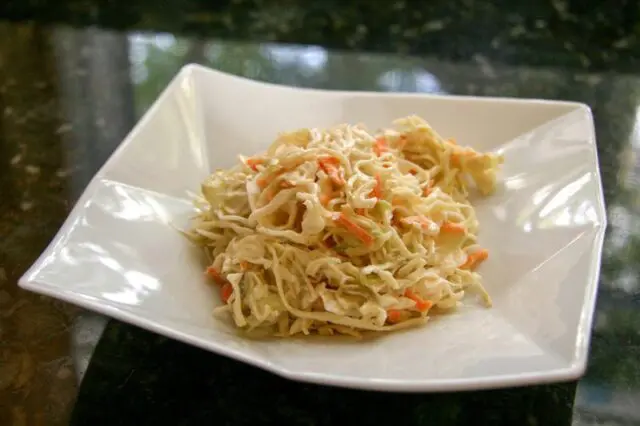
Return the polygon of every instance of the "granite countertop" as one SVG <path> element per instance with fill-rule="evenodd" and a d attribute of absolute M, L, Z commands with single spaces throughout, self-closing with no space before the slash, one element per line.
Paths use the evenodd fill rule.
<path fill-rule="evenodd" d="M 365 0 L 335 1 L 286 0 L 280 3 L 267 0 L 233 0 L 207 7 L 201 0 L 165 0 L 160 7 L 153 0 L 141 0 L 134 2 L 102 2 L 83 0 L 67 0 L 64 7 L 54 3 L 9 0 L 0 7 L 1 15 L 14 19 L 67 24 L 76 26 L 97 25 L 126 30 L 149 30 L 237 40 L 252 40 L 320 45 L 333 48 L 422 55 L 426 53 L 448 60 L 466 60 L 475 54 L 498 58 L 505 64 L 552 65 L 597 70 L 636 70 L 640 61 L 640 7 L 637 2 L 623 1 L 613 7 L 606 2 L 591 0 L 576 2 L 565 0 L 543 0 L 525 3 L 508 0 L 433 0 L 416 7 L 416 3 L 406 0 L 375 2 Z"/>
<path fill-rule="evenodd" d="M 162 8 L 140 5 L 97 6 L 91 2 L 68 1 L 68 7 L 51 8 L 15 2 L 0 6 L 1 15 L 13 20 L 0 22 L 0 275 L 0 424 L 68 425 L 73 407 L 73 424 L 201 424 L 216 420 L 224 424 L 330 424 L 353 412 L 362 412 L 361 425 L 395 421 L 401 424 L 538 424 L 623 425 L 640 423 L 640 332 L 640 190 L 638 101 L 640 94 L 640 78 L 627 72 L 638 65 L 640 23 L 637 4 L 606 12 L 599 3 L 576 10 L 560 0 L 518 11 L 499 2 L 460 1 L 405 16 L 406 3 L 398 1 L 377 9 L 355 0 L 351 12 L 328 6 L 329 2 L 288 1 L 288 8 L 274 9 L 263 1 L 233 1 L 225 10 L 206 12 L 194 1 L 167 1 Z M 583 102 L 592 106 L 597 130 L 599 157 L 610 225 L 605 242 L 597 312 L 587 374 L 580 382 L 485 392 L 409 396 L 349 391 L 295 383 L 118 322 L 105 319 L 57 301 L 17 290 L 16 281 L 52 238 L 92 175 L 99 168 L 177 70 L 192 61 L 250 78 L 297 86 L 336 89 L 402 91 L 559 99 Z M 272 44 L 267 41 L 313 43 L 317 46 Z M 386 411 L 371 410 L 379 400 Z M 114 29 L 99 29 L 88 24 L 100 24 Z"/>

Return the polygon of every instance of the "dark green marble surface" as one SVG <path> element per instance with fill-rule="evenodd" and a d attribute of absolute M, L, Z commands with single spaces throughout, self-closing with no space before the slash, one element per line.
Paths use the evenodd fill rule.
<path fill-rule="evenodd" d="M 574 66 L 586 69 L 605 69 L 615 65 L 618 69 L 635 70 L 640 63 L 640 3 L 632 0 L 619 0 L 614 3 L 597 0 L 548 0 L 526 1 L 498 0 L 432 0 L 420 2 L 405 0 L 380 1 L 362 0 L 229 0 L 210 2 L 203 0 L 139 0 L 135 2 L 71 0 L 56 2 L 44 2 L 36 0 L 8 0 L 0 6 L 0 16 L 82 26 L 98 25 L 127 30 L 136 29 L 162 31 L 228 39 L 313 44 L 342 49 L 363 49 L 372 51 L 420 54 L 427 52 L 444 59 L 467 60 L 477 54 L 514 64 Z"/>
<path fill-rule="evenodd" d="M 73 425 L 216 424 L 333 424 L 354 413 L 361 424 L 461 425 L 465 424 L 564 425 L 628 425 L 640 423 L 640 225 L 640 124 L 639 117 L 640 78 L 631 72 L 638 66 L 638 3 L 626 2 L 615 8 L 568 1 L 537 2 L 535 6 L 503 1 L 430 2 L 424 9 L 407 14 L 408 2 L 351 2 L 353 8 L 346 12 L 331 1 L 286 1 L 280 7 L 257 1 L 235 1 L 212 12 L 196 1 L 168 1 L 156 7 L 140 3 L 69 1 L 58 7 L 40 2 L 4 2 L 0 15 L 14 21 L 1 23 L 0 166 L 0 291 L 20 299 L 11 287 L 53 236 L 85 185 L 181 65 L 192 61 L 255 79 L 298 86 L 334 89 L 415 91 L 486 96 L 532 97 L 579 101 L 591 105 L 595 118 L 600 163 L 610 225 L 605 244 L 596 319 L 587 376 L 578 383 L 468 393 L 416 395 L 378 394 L 295 383 L 116 321 L 110 321 L 94 353 L 78 395 L 72 421 Z M 62 414 L 52 421 L 51 408 L 32 416 L 32 408 L 71 403 L 55 399 L 63 390 L 30 391 L 20 400 L 0 386 L 0 425 L 22 418 L 16 400 L 30 424 L 65 424 Z M 0 357 L 28 348 L 31 358 L 41 360 L 32 376 L 47 384 L 77 359 L 66 361 L 50 377 L 42 374 L 63 352 L 59 338 L 54 349 L 26 344 L 23 332 L 1 334 L 7 317 L 0 313 Z M 351 50 L 340 53 L 320 47 L 273 45 L 268 40 L 309 43 Z M 66 327 L 70 342 L 93 340 L 72 327 Z M 65 318 L 75 316 L 70 308 L 51 303 L 51 312 L 64 312 Z M 97 22 L 117 29 L 83 28 Z M 141 27 L 170 33 L 134 33 Z M 20 17 L 34 19 L 32 23 L 16 22 Z M 69 351 L 63 358 L 79 357 Z M 362 53 L 362 49 L 386 53 Z M 253 42 L 220 41 L 245 39 Z"/>
<path fill-rule="evenodd" d="M 575 388 L 573 383 L 479 392 L 436 394 L 400 394 L 357 391 L 292 382 L 255 368 L 136 329 L 114 323 L 108 327 L 90 368 L 74 414 L 74 425 L 113 425 L 118 424 L 145 425 L 149 424 L 192 425 L 214 424 L 219 425 L 335 425 L 341 422 L 363 425 L 544 425 L 570 425 Z"/>

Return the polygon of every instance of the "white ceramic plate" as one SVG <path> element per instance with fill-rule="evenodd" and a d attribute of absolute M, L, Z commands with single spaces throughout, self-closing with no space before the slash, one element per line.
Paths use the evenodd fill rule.
<path fill-rule="evenodd" d="M 571 379 L 580 376 L 585 368 L 598 279 L 601 249 L 606 219 L 597 160 L 592 117 L 588 107 L 577 103 L 464 97 L 307 90 L 264 84 L 191 65 L 181 71 L 89 185 L 51 245 L 19 281 L 22 287 L 76 304 L 153 331 L 271 371 L 291 379 L 350 387 L 395 391 L 439 391 L 510 386 Z M 294 340 L 251 341 L 243 339 L 210 314 L 220 300 L 205 283 L 199 250 L 192 247 L 170 224 L 183 224 L 192 211 L 187 191 L 195 191 L 211 170 L 232 165 L 239 153 L 252 154 L 263 150 L 280 130 L 361 122 L 373 129 L 389 126 L 393 119 L 415 113 L 425 118 L 442 134 L 480 150 L 499 150 L 506 156 L 501 185 L 495 196 L 479 201 L 480 241 L 492 254 L 480 269 L 495 305 L 491 310 L 472 305 L 428 323 L 425 327 L 359 343 Z"/>

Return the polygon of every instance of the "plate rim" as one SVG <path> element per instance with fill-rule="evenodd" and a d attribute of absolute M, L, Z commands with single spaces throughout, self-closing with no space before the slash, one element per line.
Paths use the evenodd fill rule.
<path fill-rule="evenodd" d="M 385 379 L 363 379 L 313 373 L 298 373 L 285 370 L 259 357 L 253 357 L 201 338 L 196 338 L 175 328 L 168 327 L 133 313 L 102 304 L 88 296 L 79 296 L 75 293 L 61 292 L 51 288 L 52 286 L 39 280 L 33 280 L 20 285 L 25 289 L 82 307 L 117 320 L 213 353 L 219 356 L 225 356 L 272 373 L 284 378 L 306 383 L 335 386 L 345 388 L 386 392 L 402 392 L 411 393 L 461 391 L 468 390 L 484 390 L 569 381 L 579 378 L 586 370 L 586 360 L 576 360 L 565 367 L 547 370 L 540 372 L 510 373 L 503 375 L 493 375 L 470 378 L 446 379 L 431 379 L 412 381 Z"/>

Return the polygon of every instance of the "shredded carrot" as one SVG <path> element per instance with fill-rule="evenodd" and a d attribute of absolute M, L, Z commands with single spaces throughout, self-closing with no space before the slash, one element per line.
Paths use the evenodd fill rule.
<path fill-rule="evenodd" d="M 287 180 L 283 180 L 280 182 L 280 186 L 283 188 L 287 188 L 286 189 L 295 187 L 295 185 L 291 182 Z"/>
<path fill-rule="evenodd" d="M 339 159 L 335 157 L 327 156 L 323 157 L 322 156 L 319 160 L 322 164 L 327 165 L 339 166 L 341 164 Z"/>
<path fill-rule="evenodd" d="M 231 284 L 227 282 L 220 288 L 220 293 L 222 301 L 226 303 L 229 299 L 233 293 L 233 288 Z"/>
<path fill-rule="evenodd" d="M 358 208 L 356 209 L 355 210 L 356 214 L 364 216 L 366 213 L 366 209 L 362 208 Z"/>
<path fill-rule="evenodd" d="M 455 154 L 455 153 L 451 155 L 451 164 L 455 167 L 459 167 L 460 165 L 460 158 L 459 154 Z"/>
<path fill-rule="evenodd" d="M 479 264 L 488 258 L 489 254 L 488 250 L 482 249 L 468 255 L 466 262 L 459 267 L 462 269 L 468 269 L 472 270 L 476 268 Z"/>
<path fill-rule="evenodd" d="M 471 157 L 475 156 L 473 150 L 469 150 L 469 148 L 467 148 L 463 150 L 458 150 L 452 153 L 450 158 L 451 164 L 455 167 L 460 167 L 461 163 L 461 159 L 464 157 Z"/>
<path fill-rule="evenodd" d="M 253 170 L 257 172 L 258 171 L 257 166 L 264 163 L 264 160 L 259 158 L 248 158 L 246 161 L 247 166 L 248 166 Z"/>
<path fill-rule="evenodd" d="M 387 320 L 391 323 L 396 323 L 402 321 L 404 317 L 403 313 L 401 311 L 393 309 L 391 309 L 387 311 Z"/>
<path fill-rule="evenodd" d="M 333 157 L 321 157 L 318 161 L 320 167 L 329 177 L 333 183 L 339 186 L 342 186 L 346 183 L 342 175 L 342 169 L 338 166 L 340 166 L 340 162 L 337 158 Z"/>
<path fill-rule="evenodd" d="M 417 170 L 412 168 L 413 169 L 409 169 L 408 172 L 410 174 L 415 176 L 416 175 L 418 171 Z"/>
<path fill-rule="evenodd" d="M 263 189 L 271 183 L 275 179 L 280 175 L 287 171 L 287 169 L 282 167 L 279 168 L 279 169 L 265 176 L 263 176 L 257 179 L 257 183 L 260 188 Z"/>
<path fill-rule="evenodd" d="M 414 293 L 411 289 L 407 289 L 405 292 L 405 297 L 406 297 L 412 300 L 416 303 L 416 308 L 421 312 L 425 312 L 430 309 L 433 305 L 432 301 L 425 300 L 420 297 Z"/>
<path fill-rule="evenodd" d="M 433 302 L 427 300 L 423 300 L 421 299 L 419 300 L 415 300 L 416 304 L 416 308 L 421 312 L 425 312 L 432 308 L 433 304 Z"/>
<path fill-rule="evenodd" d="M 250 266 L 249 262 L 245 261 L 241 261 L 240 264 L 241 269 L 244 271 L 248 270 Z"/>
<path fill-rule="evenodd" d="M 331 199 L 330 195 L 329 195 L 325 193 L 321 193 L 319 197 L 320 203 L 324 206 L 325 206 L 329 203 Z"/>
<path fill-rule="evenodd" d="M 460 224 L 451 222 L 443 222 L 441 226 L 440 227 L 440 231 L 442 232 L 446 232 L 456 234 L 463 234 L 467 231 L 466 230 L 464 226 Z"/>
<path fill-rule="evenodd" d="M 263 189 L 268 185 L 269 181 L 267 178 L 263 177 L 259 178 L 258 178 L 256 182 L 259 187 L 259 188 Z"/>
<path fill-rule="evenodd" d="M 376 183 L 373 189 L 372 194 L 372 195 L 380 200 L 383 199 L 383 184 L 381 178 L 379 174 L 376 174 L 375 177 Z"/>
<path fill-rule="evenodd" d="M 411 289 L 406 289 L 404 293 L 404 296 L 410 299 L 414 300 L 417 296 Z"/>
<path fill-rule="evenodd" d="M 330 178 L 334 184 L 335 183 L 338 186 L 342 186 L 346 183 L 344 179 L 338 169 L 335 168 L 331 170 L 329 174 Z"/>
<path fill-rule="evenodd" d="M 334 219 L 336 223 L 344 228 L 356 237 L 362 241 L 365 245 L 369 246 L 373 244 L 374 240 L 373 236 L 365 229 L 356 223 L 352 221 L 342 213 L 338 213 L 334 215 Z"/>
<path fill-rule="evenodd" d="M 423 196 L 428 196 L 433 190 L 434 181 L 433 180 L 429 180 L 427 184 L 428 185 L 423 188 Z"/>
<path fill-rule="evenodd" d="M 381 137 L 380 137 L 376 139 L 373 149 L 377 156 L 379 157 L 384 153 L 388 151 L 386 140 L 385 138 Z"/>
<path fill-rule="evenodd" d="M 228 282 L 225 277 L 223 277 L 217 269 L 213 267 L 208 267 L 206 271 L 206 274 L 214 280 L 217 284 L 222 285 L 226 284 Z"/>

